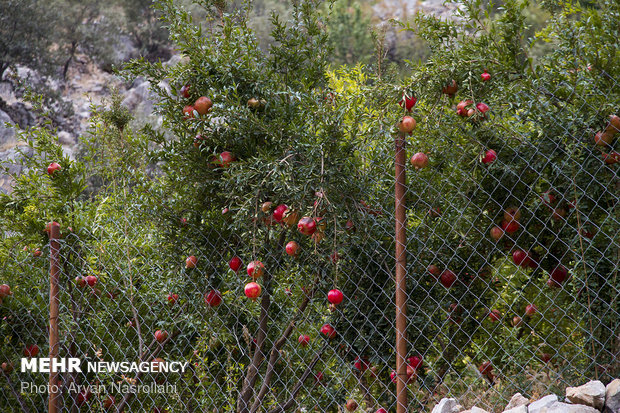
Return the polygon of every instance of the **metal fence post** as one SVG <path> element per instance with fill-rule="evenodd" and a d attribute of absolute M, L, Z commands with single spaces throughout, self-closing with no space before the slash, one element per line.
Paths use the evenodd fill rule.
<path fill-rule="evenodd" d="M 58 241 L 60 234 L 60 225 L 54 222 L 51 226 L 49 235 L 50 247 L 50 307 L 49 330 L 49 359 L 58 358 L 58 338 L 59 334 L 58 325 L 59 301 L 59 278 L 60 274 L 59 255 L 60 245 Z M 49 383 L 48 413 L 58 413 L 58 408 L 59 392 L 57 391 L 58 381 L 58 373 L 50 368 Z"/>
<path fill-rule="evenodd" d="M 406 151 L 405 147 L 406 137 L 405 133 L 399 132 L 395 140 L 395 218 L 396 223 L 395 230 L 395 260 L 396 264 L 395 275 L 396 329 L 396 350 L 397 386 L 397 413 L 405 413 L 407 408 L 407 368 L 405 360 L 407 351 L 406 334 L 406 316 L 407 312 L 406 303 L 406 214 L 405 202 L 406 182 Z"/>

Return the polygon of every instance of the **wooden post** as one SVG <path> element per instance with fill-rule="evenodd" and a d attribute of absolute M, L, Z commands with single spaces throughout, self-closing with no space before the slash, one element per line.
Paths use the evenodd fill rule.
<path fill-rule="evenodd" d="M 405 204 L 406 182 L 406 151 L 405 147 L 406 139 L 406 133 L 399 132 L 395 140 L 395 216 L 396 220 L 395 235 L 395 260 L 396 264 L 395 275 L 396 329 L 396 354 L 397 384 L 397 413 L 405 413 L 407 409 L 407 368 L 406 361 L 407 345 L 406 336 L 407 324 L 406 319 L 407 315 L 406 272 L 406 246 L 407 242 L 406 229 L 406 209 Z"/>
<path fill-rule="evenodd" d="M 50 308 L 49 331 L 49 355 L 50 359 L 57 358 L 59 351 L 59 331 L 58 324 L 59 302 L 59 284 L 60 270 L 59 255 L 60 245 L 58 241 L 60 234 L 60 224 L 53 222 L 50 227 L 49 237 L 50 247 Z M 58 413 L 58 403 L 60 394 L 57 390 L 58 384 L 58 372 L 54 372 L 50 369 L 49 383 L 48 413 Z"/>

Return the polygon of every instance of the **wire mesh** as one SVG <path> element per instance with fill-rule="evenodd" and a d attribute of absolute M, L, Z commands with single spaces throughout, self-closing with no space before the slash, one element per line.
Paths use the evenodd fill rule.
<path fill-rule="evenodd" d="M 222 118 L 188 127 L 178 110 L 170 125 L 178 138 L 157 148 L 169 157 L 145 173 L 130 155 L 116 157 L 113 174 L 103 178 L 92 172 L 94 190 L 79 203 L 56 206 L 68 217 L 61 224 L 59 316 L 60 357 L 80 359 L 83 371 L 60 373 L 61 411 L 193 412 L 396 411 L 395 342 L 393 119 L 382 118 L 367 128 L 369 139 L 340 134 L 334 140 L 360 139 L 347 149 L 350 157 L 327 161 L 330 150 L 340 155 L 326 122 L 324 135 L 295 136 L 300 146 L 312 148 L 313 176 L 294 176 L 304 158 L 288 147 L 277 160 L 260 158 L 269 142 L 256 140 L 251 148 L 225 131 L 230 113 L 220 108 Z M 620 187 L 612 149 L 592 142 L 595 126 L 615 132 L 607 120 L 611 111 L 594 103 L 607 93 L 600 85 L 618 88 L 617 78 L 590 80 L 585 94 L 582 84 L 559 82 L 512 90 L 515 100 L 537 103 L 515 113 L 509 105 L 489 109 L 444 95 L 434 104 L 413 108 L 419 131 L 407 138 L 412 165 L 407 165 L 407 359 L 408 411 L 429 411 L 444 396 L 456 397 L 463 404 L 499 412 L 517 390 L 532 399 L 596 377 L 606 383 L 619 375 L 618 195 Z M 47 411 L 47 374 L 22 369 L 22 362 L 48 354 L 49 245 L 41 219 L 31 218 L 38 235 L 19 224 L 4 234 L 0 277 L 12 290 L 2 289 L 0 359 L 3 363 L 0 402 L 3 411 Z M 327 99 L 322 95 L 311 120 L 322 119 L 354 96 L 333 90 Z M 88 363 L 148 363 L 148 372 L 128 364 L 128 370 L 90 369 Z M 243 104 L 229 110 L 261 127 L 262 117 Z M 243 167 L 259 167 L 251 185 L 240 180 Z M 222 142 L 237 146 L 239 160 L 226 151 L 212 159 Z M 178 159 L 204 168 L 186 170 L 172 163 Z M 45 175 L 44 190 L 65 181 Z M 572 116 L 575 110 L 590 113 L 591 124 Z M 8 196 L 23 210 L 24 198 L 20 192 Z M 161 177 L 179 182 L 160 186 L 149 184 Z M 172 362 L 183 371 L 155 372 Z M 166 167 L 179 169 L 179 175 L 166 175 Z M 288 185 L 303 189 L 297 194 L 287 193 Z M 274 91 L 267 103 L 280 99 Z"/>

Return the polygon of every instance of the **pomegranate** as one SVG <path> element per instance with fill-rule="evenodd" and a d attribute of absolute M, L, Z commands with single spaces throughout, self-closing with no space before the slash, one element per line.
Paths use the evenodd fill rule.
<path fill-rule="evenodd" d="M 284 214 L 283 217 L 282 222 L 284 222 L 287 226 L 292 227 L 297 223 L 299 219 L 299 215 L 298 212 L 290 209 L 287 209 Z"/>
<path fill-rule="evenodd" d="M 237 273 L 239 269 L 240 269 L 242 265 L 242 261 L 239 257 L 235 256 L 231 258 L 228 264 L 230 269 Z"/>
<path fill-rule="evenodd" d="M 509 235 L 514 233 L 516 232 L 520 229 L 520 225 L 519 222 L 515 221 L 507 222 L 509 221 L 502 221 L 501 227 L 504 232 L 509 234 Z"/>
<path fill-rule="evenodd" d="M 272 205 L 272 202 L 268 201 L 262 204 L 261 209 L 264 213 L 269 213 L 271 209 Z"/>
<path fill-rule="evenodd" d="M 277 222 L 281 222 L 283 218 L 285 213 L 288 209 L 288 205 L 282 204 L 276 207 L 273 213 L 273 219 Z"/>
<path fill-rule="evenodd" d="M 10 286 L 6 284 L 2 284 L 1 286 L 0 284 L 0 299 L 2 299 L 12 294 Z"/>
<path fill-rule="evenodd" d="M 491 310 L 488 316 L 491 320 L 491 321 L 496 322 L 500 321 L 502 317 L 502 315 L 500 311 L 496 309 L 492 309 L 494 310 Z"/>
<path fill-rule="evenodd" d="M 501 228 L 497 226 L 493 227 L 492 227 L 490 231 L 490 235 L 493 240 L 498 241 L 504 234 L 504 230 Z"/>
<path fill-rule="evenodd" d="M 514 327 L 518 327 L 522 324 L 522 320 L 521 317 L 517 316 L 514 316 L 512 320 L 512 324 Z"/>
<path fill-rule="evenodd" d="M 612 135 L 612 136 L 620 132 L 620 117 L 616 115 L 611 115 L 609 119 L 609 123 L 606 127 L 605 132 Z"/>
<path fill-rule="evenodd" d="M 355 411 L 358 407 L 358 403 L 354 400 L 353 399 L 349 399 L 346 403 L 345 407 L 347 411 L 351 412 Z"/>
<path fill-rule="evenodd" d="M 486 82 L 490 80 L 491 78 L 491 76 L 485 69 L 481 75 L 481 78 L 483 82 Z"/>
<path fill-rule="evenodd" d="M 156 330 L 154 334 L 155 340 L 160 343 L 164 342 L 168 337 L 168 333 L 165 331 L 160 330 Z"/>
<path fill-rule="evenodd" d="M 193 119 L 194 117 L 194 107 L 190 105 L 186 105 L 183 109 L 184 117 L 182 118 L 186 120 L 190 119 Z"/>
<path fill-rule="evenodd" d="M 182 86 L 180 90 L 180 95 L 184 98 L 189 98 L 190 96 L 190 84 L 185 84 L 187 85 Z"/>
<path fill-rule="evenodd" d="M 291 241 L 286 244 L 285 250 L 288 255 L 293 257 L 297 255 L 299 247 L 299 245 L 298 243 L 294 241 Z"/>
<path fill-rule="evenodd" d="M 305 347 L 309 344 L 310 340 L 310 336 L 302 334 L 303 335 L 300 335 L 298 339 L 298 343 L 303 347 Z"/>
<path fill-rule="evenodd" d="M 416 356 L 411 356 L 407 358 L 407 362 L 409 366 L 414 367 L 412 368 L 417 369 L 421 367 L 423 361 L 421 356 L 415 355 Z"/>
<path fill-rule="evenodd" d="M 512 206 L 505 209 L 504 214 L 504 220 L 508 222 L 515 221 L 520 221 L 521 215 L 521 213 L 517 207 Z"/>
<path fill-rule="evenodd" d="M 541 199 L 545 204 L 550 205 L 554 203 L 556 199 L 556 198 L 553 192 L 549 190 L 549 191 L 544 192 L 541 196 Z"/>
<path fill-rule="evenodd" d="M 514 251 L 513 250 L 512 258 L 514 263 L 519 266 L 524 267 L 524 268 L 529 266 L 530 261 L 529 257 L 529 253 L 530 252 L 518 249 Z"/>
<path fill-rule="evenodd" d="M 439 279 L 442 285 L 446 288 L 450 288 L 456 282 L 457 278 L 455 274 L 451 271 L 450 270 L 446 270 L 441 273 L 441 274 Z"/>
<path fill-rule="evenodd" d="M 207 306 L 212 307 L 216 307 L 220 305 L 222 301 L 222 296 L 219 290 L 211 290 L 204 294 L 204 301 Z"/>
<path fill-rule="evenodd" d="M 211 100 L 208 97 L 202 96 L 195 101 L 194 105 L 193 105 L 195 109 L 200 115 L 204 115 L 209 112 L 213 104 Z"/>
<path fill-rule="evenodd" d="M 436 277 L 440 275 L 440 268 L 435 265 L 432 264 L 428 266 L 427 271 L 432 275 Z"/>
<path fill-rule="evenodd" d="M 39 353 L 39 347 L 35 344 L 31 344 L 33 345 L 26 346 L 23 351 L 24 358 L 25 357 L 29 358 L 36 357 Z"/>
<path fill-rule="evenodd" d="M 452 97 L 456 94 L 458 90 L 458 86 L 457 82 L 453 79 L 447 84 L 442 88 L 442 93 Z"/>
<path fill-rule="evenodd" d="M 482 158 L 482 160 L 481 158 L 482 163 L 487 164 L 487 165 L 493 163 L 497 158 L 497 153 L 493 150 L 491 149 L 487 151 L 486 152 Z"/>
<path fill-rule="evenodd" d="M 218 166 L 225 168 L 229 166 L 229 165 L 237 159 L 235 157 L 231 152 L 227 151 L 223 151 L 219 156 L 219 161 Z"/>
<path fill-rule="evenodd" d="M 320 328 L 320 333 L 322 334 L 329 339 L 332 339 L 336 337 L 337 333 L 335 329 L 329 324 L 325 324 Z"/>
<path fill-rule="evenodd" d="M 85 277 L 85 280 L 88 285 L 92 287 L 96 284 L 98 280 L 96 276 L 92 275 L 90 275 Z"/>
<path fill-rule="evenodd" d="M 547 353 L 542 353 L 541 356 L 541 360 L 545 363 L 549 363 L 552 357 L 551 354 Z"/>
<path fill-rule="evenodd" d="M 53 176 L 57 171 L 61 170 L 61 166 L 57 163 L 56 162 L 52 162 L 47 168 L 47 173 L 51 176 Z"/>
<path fill-rule="evenodd" d="M 262 289 L 260 285 L 255 282 L 251 282 L 245 285 L 244 291 L 245 295 L 253 301 L 254 301 L 261 295 Z"/>
<path fill-rule="evenodd" d="M 612 144 L 614 138 L 613 134 L 607 132 L 603 132 L 599 131 L 594 136 L 594 141 L 596 145 L 603 146 L 607 146 Z"/>
<path fill-rule="evenodd" d="M 426 154 L 422 152 L 417 152 L 419 153 L 414 154 L 410 160 L 411 164 L 416 168 L 414 169 L 423 169 L 427 167 L 429 163 L 429 159 L 427 155 Z"/>
<path fill-rule="evenodd" d="M 473 100 L 463 100 L 458 103 L 456 107 L 457 111 L 457 114 L 462 117 L 467 117 L 468 115 L 468 106 L 472 105 L 473 104 Z"/>
<path fill-rule="evenodd" d="M 328 293 L 327 297 L 329 302 L 335 305 L 339 305 L 343 301 L 344 297 L 342 292 L 341 291 L 336 289 L 331 289 Z"/>
<path fill-rule="evenodd" d="M 75 282 L 78 287 L 81 288 L 85 287 L 87 283 L 83 276 L 78 276 L 75 278 Z"/>
<path fill-rule="evenodd" d="M 167 298 L 169 304 L 173 305 L 178 301 L 179 297 L 179 295 L 177 294 L 169 294 Z"/>
<path fill-rule="evenodd" d="M 416 122 L 414 118 L 410 116 L 404 116 L 398 125 L 400 131 L 404 133 L 412 133 L 416 126 Z"/>
<path fill-rule="evenodd" d="M 186 269 L 193 269 L 196 267 L 197 263 L 197 257 L 196 257 L 192 255 L 187 258 L 185 263 Z"/>
<path fill-rule="evenodd" d="M 561 285 L 568 277 L 568 270 L 564 266 L 560 264 L 553 269 L 550 274 L 551 280 Z"/>
<path fill-rule="evenodd" d="M 489 111 L 489 108 L 487 104 L 481 102 L 476 104 L 476 110 L 483 114 L 484 114 Z"/>
<path fill-rule="evenodd" d="M 363 372 L 368 369 L 369 365 L 369 362 L 367 357 L 361 357 L 357 356 L 354 361 L 354 368 L 362 372 Z"/>
<path fill-rule="evenodd" d="M 315 220 L 309 217 L 304 217 L 299 220 L 299 221 L 297 226 L 300 233 L 310 236 L 311 235 L 316 231 L 316 224 Z"/>
<path fill-rule="evenodd" d="M 532 304 L 528 304 L 525 309 L 525 313 L 527 316 L 531 316 L 533 315 L 537 312 L 537 308 L 536 306 Z"/>
<path fill-rule="evenodd" d="M 263 276 L 265 267 L 261 261 L 252 261 L 248 264 L 247 269 L 247 273 L 251 278 L 255 280 Z"/>
<path fill-rule="evenodd" d="M 479 366 L 479 370 L 480 374 L 484 375 L 488 375 L 492 374 L 493 368 L 493 367 L 490 361 L 485 361 Z"/>

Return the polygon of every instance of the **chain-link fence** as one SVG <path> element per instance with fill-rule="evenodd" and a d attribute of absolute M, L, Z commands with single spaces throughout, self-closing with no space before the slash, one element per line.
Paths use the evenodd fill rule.
<path fill-rule="evenodd" d="M 173 139 L 148 129 L 131 134 L 116 108 L 95 119 L 86 157 L 74 161 L 53 150 L 45 131 L 36 132 L 26 171 L 2 202 L 2 222 L 6 224 L 1 253 L 0 319 L 1 411 L 47 412 L 49 392 L 58 395 L 58 411 L 192 412 L 397 411 L 396 228 L 405 230 L 406 351 L 400 377 L 406 386 L 408 412 L 429 411 L 444 396 L 456 397 L 462 405 L 501 411 L 515 391 L 534 398 L 597 378 L 606 383 L 620 375 L 619 241 L 618 119 L 616 102 L 600 104 L 620 80 L 595 67 L 572 72 L 575 82 L 549 75 L 526 81 L 505 75 L 500 88 L 475 71 L 475 79 L 460 77 L 432 95 L 420 86 L 418 104 L 405 87 L 365 85 L 356 69 L 334 74 L 329 88 L 308 92 L 287 77 L 286 94 L 271 84 L 274 74 L 236 72 L 233 63 L 220 73 L 207 54 L 191 57 L 210 69 L 209 77 L 195 74 L 174 97 L 154 80 Z M 407 139 L 406 187 L 402 199 L 406 214 L 402 227 L 396 223 L 394 142 L 398 135 Z M 61 371 L 52 381 L 40 359 L 50 354 L 50 333 L 58 330 L 58 358 L 79 360 L 79 369 Z M 58 314 L 49 311 L 50 274 L 58 269 Z M 59 220 L 58 260 L 48 242 L 53 220 Z M 282 60 L 287 47 L 293 55 L 299 44 L 291 41 L 272 53 Z M 235 63 L 240 50 L 217 45 Z M 187 70 L 172 67 L 170 76 L 187 79 Z M 240 85 L 239 97 L 221 85 Z M 394 103 L 394 88 L 403 99 L 403 109 Z M 201 101 L 205 89 L 216 103 Z M 40 173 L 53 159 L 59 167 Z M 242 33 L 225 40 L 244 42 Z M 418 125 L 410 124 L 408 108 Z"/>

